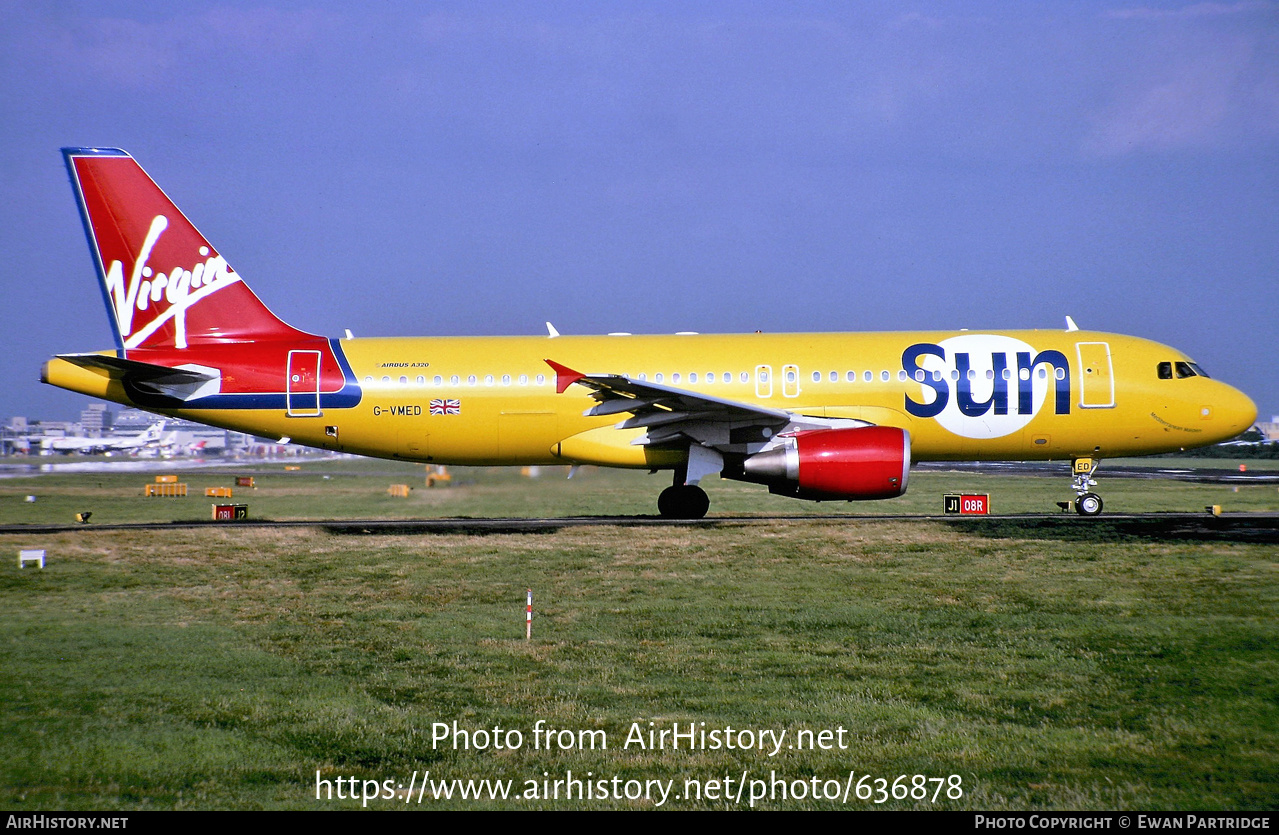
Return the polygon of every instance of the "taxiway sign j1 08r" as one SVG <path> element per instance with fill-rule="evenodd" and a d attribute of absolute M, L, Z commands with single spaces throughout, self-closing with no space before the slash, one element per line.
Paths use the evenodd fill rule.
<path fill-rule="evenodd" d="M 1150 454 L 1212 444 L 1246 431 L 1255 419 L 1256 407 L 1243 393 L 1210 378 L 1181 351 L 1139 338 L 1079 330 L 1027 331 L 635 336 L 550 337 L 329 339 L 297 330 L 275 317 L 128 154 L 118 149 L 63 149 L 115 336 L 115 351 L 60 355 L 44 364 L 42 380 L 62 388 L 172 416 L 329 450 L 424 462 L 482 465 L 586 464 L 673 471 L 674 482 L 657 500 L 663 516 L 697 519 L 710 504 L 698 481 L 711 474 L 767 485 L 773 493 L 813 500 L 883 499 L 904 493 L 912 460 L 1073 460 L 1078 512 L 1101 512 L 1091 475 L 1103 457 Z"/>

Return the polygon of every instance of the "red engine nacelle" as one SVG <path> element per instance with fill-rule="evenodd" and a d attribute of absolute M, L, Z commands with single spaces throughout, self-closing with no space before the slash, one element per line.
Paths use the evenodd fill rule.
<path fill-rule="evenodd" d="M 906 491 L 910 461 L 910 436 L 907 431 L 891 427 L 870 426 L 854 428 L 802 431 L 791 438 L 785 446 L 757 454 L 744 460 L 743 469 L 747 475 L 768 484 L 771 492 L 812 500 L 866 500 L 890 498 L 902 495 Z"/>

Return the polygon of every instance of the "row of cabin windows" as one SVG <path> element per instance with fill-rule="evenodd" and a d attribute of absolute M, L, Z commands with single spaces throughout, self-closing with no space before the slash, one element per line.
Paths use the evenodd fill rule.
<path fill-rule="evenodd" d="M 828 376 L 820 371 L 813 371 L 811 376 L 812 382 L 820 382 L 826 377 L 831 382 L 839 382 L 841 375 L 839 371 L 829 371 Z M 799 372 L 794 369 L 785 369 L 785 382 L 790 383 L 797 383 Z M 843 373 L 846 382 L 857 382 L 858 372 L 850 370 Z M 875 381 L 875 372 L 867 370 L 862 373 L 862 380 L 867 383 Z M 879 381 L 888 382 L 892 379 L 891 371 L 883 370 L 879 372 Z M 918 381 L 923 382 L 929 372 L 920 369 L 915 371 L 914 378 Z M 769 381 L 769 372 L 760 369 L 758 382 L 765 383 Z M 905 370 L 899 370 L 896 375 L 899 381 L 906 381 L 911 378 Z M 698 383 L 699 377 L 697 372 L 687 374 L 687 381 L 691 384 Z M 750 382 L 751 376 L 749 372 L 740 372 L 740 382 L 745 384 Z M 705 375 L 705 383 L 716 383 L 716 374 L 712 372 Z M 1025 380 L 1030 378 L 1029 369 L 1020 369 L 1020 379 Z M 941 371 L 932 371 L 932 380 L 939 381 L 944 377 Z M 681 374 L 677 372 L 671 375 L 671 383 L 681 383 Z M 1040 367 L 1037 372 L 1040 379 L 1046 379 L 1047 373 L 1046 368 Z M 959 380 L 959 371 L 950 370 L 949 374 L 950 380 Z M 732 382 L 732 374 L 726 372 L 721 376 L 724 383 Z M 967 373 L 968 379 L 977 379 L 977 370 L 969 369 Z M 988 380 L 994 380 L 994 370 L 987 370 L 983 373 Z M 660 383 L 664 382 L 664 375 L 658 372 L 654 377 L 654 382 Z M 1056 368 L 1056 379 L 1064 379 L 1064 369 Z M 1009 369 L 1004 369 L 1001 376 L 1006 380 L 1012 379 Z M 642 381 L 647 381 L 647 374 L 640 373 L 635 379 Z"/>
<path fill-rule="evenodd" d="M 530 375 L 521 374 L 514 378 L 510 375 L 495 376 L 490 374 L 482 377 L 483 386 L 530 385 Z M 726 384 L 733 382 L 733 374 L 729 372 L 722 373 L 708 372 L 702 378 L 707 385 L 721 381 Z M 840 381 L 840 371 L 830 371 L 827 376 L 820 371 L 813 371 L 811 378 L 814 383 L 820 383 L 825 378 L 833 383 Z M 933 381 L 942 381 L 943 372 L 936 370 L 928 372 L 918 368 L 914 374 L 915 381 L 924 382 L 930 374 Z M 481 377 L 468 374 L 465 378 L 465 386 L 481 385 Z M 797 383 L 798 370 L 786 369 L 786 383 Z M 851 383 L 858 381 L 858 372 L 850 370 L 843 373 L 845 381 Z M 464 383 L 460 375 L 452 375 L 447 378 L 449 386 L 459 386 Z M 446 377 L 434 374 L 430 385 L 438 387 L 444 386 Z M 867 370 L 861 373 L 863 382 L 874 382 L 875 372 Z M 1022 368 L 1017 371 L 1019 380 L 1030 380 L 1030 369 Z M 893 376 L 887 369 L 879 372 L 880 382 L 889 382 Z M 534 386 L 546 384 L 546 375 L 539 374 L 532 378 Z M 750 384 L 752 374 L 744 371 L 739 374 L 740 383 Z M 769 382 L 769 371 L 758 370 L 759 383 Z M 694 384 L 699 383 L 699 373 L 687 373 L 687 383 Z M 670 375 L 670 382 L 676 384 L 684 380 L 682 373 L 676 372 Z M 905 370 L 899 370 L 896 375 L 898 381 L 904 382 L 911 379 Z M 414 383 L 419 386 L 427 386 L 427 377 L 418 374 Z M 1012 371 L 1006 368 L 1001 371 L 1002 380 L 1012 380 Z M 960 376 L 958 370 L 951 369 L 948 375 L 951 381 L 958 381 Z M 1041 365 L 1036 372 L 1040 379 L 1047 379 L 1047 370 Z M 665 374 L 659 372 L 654 375 L 654 383 L 665 383 Z M 974 369 L 969 369 L 966 377 L 971 380 L 977 379 L 979 373 Z M 1064 379 L 1065 371 L 1061 368 L 1055 368 L 1055 379 Z M 994 370 L 988 369 L 982 373 L 987 380 L 994 380 Z M 399 376 L 399 385 L 410 385 L 409 376 Z M 393 377 L 383 376 L 380 383 L 391 386 Z M 1177 363 L 1179 376 L 1195 376 L 1194 372 L 1182 375 L 1180 367 L 1189 364 Z M 371 386 L 374 382 L 374 376 L 365 376 L 364 383 Z M 647 382 L 647 374 L 641 373 L 635 379 Z M 1163 379 L 1166 363 L 1160 363 L 1160 375 Z M 1208 376 L 1200 370 L 1199 375 Z"/>
<path fill-rule="evenodd" d="M 501 375 L 499 379 L 492 375 L 484 375 L 483 384 L 487 386 L 497 385 L 500 379 L 500 385 L 507 386 L 512 385 L 513 379 L 511 375 Z M 514 379 L 518 386 L 526 386 L 530 384 L 530 375 L 523 374 Z M 463 378 L 458 375 L 453 375 L 447 378 L 449 386 L 458 386 L 463 384 Z M 465 379 L 465 384 L 469 386 L 475 386 L 480 384 L 480 378 L 476 375 L 468 375 Z M 438 387 L 445 385 L 445 377 L 436 374 L 432 379 L 432 385 Z M 546 375 L 538 374 L 533 379 L 533 385 L 544 385 L 546 381 Z M 427 385 L 427 377 L 418 374 L 414 383 L 419 386 Z M 410 385 L 409 378 L 401 375 L 398 379 L 399 385 Z M 388 385 L 392 384 L 392 378 L 384 375 L 381 379 L 381 384 Z M 365 385 L 372 385 L 375 377 L 365 376 L 364 381 Z"/>
<path fill-rule="evenodd" d="M 930 377 L 934 381 L 940 381 L 946 376 L 954 382 L 961 378 L 958 370 L 952 369 L 945 375 L 939 369 L 929 372 L 917 368 L 913 376 L 916 381 L 923 382 Z M 811 375 L 812 382 L 819 383 L 826 379 L 832 383 L 840 381 L 840 371 L 829 371 L 825 378 L 822 371 L 813 371 Z M 844 378 L 846 382 L 857 382 L 857 371 L 846 371 Z M 1030 380 L 1030 370 L 1022 367 L 1018 372 L 1018 378 L 1022 380 Z M 987 369 L 980 374 L 987 380 L 995 380 L 994 369 Z M 974 369 L 967 369 L 966 378 L 973 381 L 978 378 L 979 372 Z M 1004 380 L 1011 380 L 1013 376 L 1011 369 L 1003 368 L 1000 376 Z M 897 375 L 898 381 L 906 381 L 911 378 L 905 370 L 898 370 Z M 797 381 L 796 371 L 787 371 L 786 382 L 792 383 Z M 872 382 L 874 378 L 873 372 L 868 370 L 863 373 L 863 382 Z M 1041 366 L 1037 372 L 1039 379 L 1047 379 L 1047 369 Z M 1055 379 L 1064 379 L 1065 371 L 1061 368 L 1055 368 Z M 881 371 L 880 380 L 886 382 L 890 380 L 890 371 Z"/>

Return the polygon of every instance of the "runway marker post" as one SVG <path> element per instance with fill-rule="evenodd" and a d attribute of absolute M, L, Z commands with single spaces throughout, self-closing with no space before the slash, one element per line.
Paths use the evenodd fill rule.
<path fill-rule="evenodd" d="M 527 591 L 526 618 L 526 641 L 531 640 L 532 608 L 532 591 L 530 587 Z"/>

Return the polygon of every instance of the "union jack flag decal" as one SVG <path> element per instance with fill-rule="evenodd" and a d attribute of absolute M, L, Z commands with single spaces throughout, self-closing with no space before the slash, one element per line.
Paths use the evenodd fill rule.
<path fill-rule="evenodd" d="M 433 416 L 438 415 L 455 415 L 460 414 L 460 399 L 432 399 L 429 404 L 429 414 Z"/>

